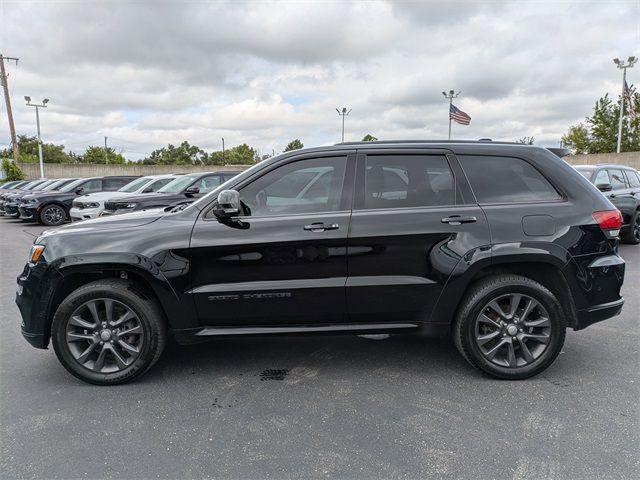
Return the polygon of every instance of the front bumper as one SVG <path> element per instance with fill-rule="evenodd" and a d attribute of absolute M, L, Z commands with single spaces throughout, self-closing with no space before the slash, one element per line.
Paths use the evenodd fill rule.
<path fill-rule="evenodd" d="M 35 220 L 38 214 L 37 209 L 35 206 L 30 206 L 22 205 L 18 207 L 19 213 L 19 218 L 23 220 Z"/>
<path fill-rule="evenodd" d="M 98 218 L 102 213 L 103 207 L 89 208 L 82 208 L 82 209 L 74 207 L 70 209 L 69 215 L 72 222 L 74 222 L 91 219 Z"/>
<path fill-rule="evenodd" d="M 18 204 L 16 203 L 5 203 L 4 207 L 5 215 L 5 216 L 14 217 L 18 217 L 19 215 Z"/>
<path fill-rule="evenodd" d="M 22 317 L 21 330 L 22 335 L 32 346 L 42 349 L 46 349 L 49 343 L 50 331 L 50 319 L 45 318 L 52 291 L 47 285 L 44 285 L 43 274 L 46 268 L 46 262 L 35 264 L 27 264 L 17 279 L 16 303 Z"/>

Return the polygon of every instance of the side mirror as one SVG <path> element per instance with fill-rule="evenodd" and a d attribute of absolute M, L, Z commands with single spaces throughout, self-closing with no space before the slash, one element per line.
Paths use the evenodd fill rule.
<path fill-rule="evenodd" d="M 77 189 L 76 188 L 75 192 L 77 195 L 81 195 L 83 193 L 84 189 L 85 188 L 81 187 Z"/>
<path fill-rule="evenodd" d="M 193 195 L 200 193 L 200 191 L 199 187 L 195 186 L 191 186 L 187 188 L 184 193 L 188 196 Z"/>
<path fill-rule="evenodd" d="M 240 194 L 235 190 L 224 190 L 218 194 L 217 202 L 213 210 L 214 215 L 219 219 L 228 219 L 232 217 L 240 215 L 241 209 Z"/>
<path fill-rule="evenodd" d="M 600 183 L 602 184 L 597 184 L 596 187 L 602 192 L 607 192 L 612 190 L 612 185 L 607 183 Z"/>

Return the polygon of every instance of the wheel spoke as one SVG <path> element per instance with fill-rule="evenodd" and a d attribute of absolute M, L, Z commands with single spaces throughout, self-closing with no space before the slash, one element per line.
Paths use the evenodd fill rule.
<path fill-rule="evenodd" d="M 83 329 L 94 329 L 97 325 L 97 323 L 92 323 L 88 322 L 80 317 L 79 315 L 73 315 L 69 321 L 69 325 L 71 325 L 79 327 Z"/>
<path fill-rule="evenodd" d="M 526 327 L 534 327 L 532 328 L 541 327 L 550 327 L 550 321 L 548 318 L 544 317 L 540 317 L 539 319 L 530 321 L 526 321 L 522 324 Z"/>
<path fill-rule="evenodd" d="M 128 343 L 123 340 L 118 340 L 118 345 L 125 350 L 133 354 L 136 354 L 140 352 L 139 348 Z"/>
<path fill-rule="evenodd" d="M 98 344 L 99 343 L 95 342 L 91 344 L 76 358 L 80 363 L 84 364 L 87 360 L 89 356 L 94 350 L 95 348 Z"/>
<path fill-rule="evenodd" d="M 87 303 L 87 308 L 90 312 L 93 319 L 96 325 L 100 324 L 100 319 L 97 310 L 96 302 L 92 302 Z"/>
<path fill-rule="evenodd" d="M 479 320 L 480 322 L 489 324 L 496 328 L 500 328 L 500 324 L 495 321 L 483 313 L 483 314 L 480 315 Z"/>
<path fill-rule="evenodd" d="M 82 334 L 74 332 L 67 332 L 67 338 L 68 342 L 88 341 L 93 343 L 95 341 L 95 337 L 91 334 Z"/>
<path fill-rule="evenodd" d="M 500 331 L 495 331 L 493 332 L 485 335 L 477 336 L 477 339 L 478 345 L 482 346 L 483 345 L 492 340 L 500 335 Z"/>
<path fill-rule="evenodd" d="M 110 300 L 106 299 L 105 301 L 104 299 L 105 311 L 105 321 L 111 324 L 113 319 L 113 302 Z"/>
<path fill-rule="evenodd" d="M 103 345 L 95 362 L 94 365 L 93 369 L 96 371 L 100 372 L 102 369 L 104 365 L 107 351 L 106 345 Z"/>
<path fill-rule="evenodd" d="M 502 339 L 498 344 L 491 349 L 485 353 L 485 356 L 490 359 L 490 360 L 494 358 L 499 349 L 503 347 L 507 342 L 507 340 L 506 339 Z"/>
<path fill-rule="evenodd" d="M 509 318 L 512 318 L 515 314 L 521 301 L 522 297 L 522 295 L 518 294 L 512 294 L 510 298 L 510 303 Z"/>
<path fill-rule="evenodd" d="M 522 355 L 527 364 L 534 360 L 534 358 L 528 347 L 524 341 L 524 339 L 520 337 L 518 337 L 518 341 Z"/>
<path fill-rule="evenodd" d="M 136 326 L 131 328 L 127 330 L 121 331 L 118 336 L 123 336 L 132 335 L 132 334 L 136 335 L 141 333 L 141 329 L 140 325 L 136 325 Z"/>
<path fill-rule="evenodd" d="M 507 317 L 503 310 L 498 304 L 496 300 L 492 300 L 487 306 L 493 310 L 496 313 L 503 319 L 506 319 Z"/>
<path fill-rule="evenodd" d="M 520 317 L 521 319 L 522 320 L 526 322 L 526 320 L 534 309 L 538 304 L 539 303 L 532 298 L 528 298 L 526 301 L 526 304 L 522 314 Z"/>
<path fill-rule="evenodd" d="M 114 326 L 118 326 L 136 317 L 135 316 L 130 310 L 126 310 L 128 311 L 115 321 L 111 323 Z"/>
<path fill-rule="evenodd" d="M 524 333 L 522 334 L 523 338 L 527 338 L 538 341 L 539 342 L 543 344 L 548 344 L 550 338 L 548 335 L 534 334 Z"/>
<path fill-rule="evenodd" d="M 124 358 L 121 355 L 117 350 L 117 349 L 110 345 L 109 348 L 118 365 L 121 369 L 126 368 L 128 365 Z"/>
<path fill-rule="evenodd" d="M 507 346 L 507 362 L 509 367 L 515 367 L 516 365 L 516 359 L 514 346 L 513 341 L 511 338 L 510 340 L 506 342 Z"/>

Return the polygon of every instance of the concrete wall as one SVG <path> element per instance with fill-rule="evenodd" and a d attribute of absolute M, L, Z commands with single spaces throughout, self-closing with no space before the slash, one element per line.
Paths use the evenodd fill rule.
<path fill-rule="evenodd" d="M 236 170 L 240 171 L 246 169 L 248 165 L 234 166 L 189 166 L 167 165 L 129 165 L 79 164 L 44 164 L 45 177 L 52 178 L 87 177 L 110 175 L 138 175 L 142 176 L 158 174 L 199 172 L 223 170 Z M 640 152 L 624 152 L 624 153 L 572 155 L 564 158 L 571 165 L 609 163 L 628 165 L 640 170 Z M 39 164 L 18 164 L 28 179 L 35 179 L 40 177 Z"/>
<path fill-rule="evenodd" d="M 48 164 L 44 163 L 44 176 L 51 179 L 63 178 L 89 177 L 111 175 L 137 175 L 141 176 L 174 173 L 180 173 L 203 172 L 223 170 L 234 170 L 241 171 L 249 167 L 248 165 L 234 166 L 191 166 L 169 165 L 116 165 L 94 164 Z M 17 164 L 25 174 L 27 179 L 35 179 L 40 178 L 40 169 L 39 164 Z"/>
<path fill-rule="evenodd" d="M 565 157 L 564 158 L 567 162 L 573 165 L 591 165 L 608 163 L 625 165 L 630 166 L 640 171 L 640 152 L 624 152 L 619 154 L 614 153 L 602 154 L 589 154 L 573 155 Z"/>

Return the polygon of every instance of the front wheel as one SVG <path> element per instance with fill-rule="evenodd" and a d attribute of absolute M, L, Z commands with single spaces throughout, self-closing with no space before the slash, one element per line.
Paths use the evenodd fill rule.
<path fill-rule="evenodd" d="M 160 357 L 166 342 L 166 331 L 163 314 L 157 302 L 138 290 L 135 284 L 122 280 L 99 280 L 78 288 L 63 301 L 57 310 L 52 323 L 52 341 L 55 353 L 62 364 L 70 373 L 88 383 L 103 385 L 124 383 L 146 372 Z"/>
<path fill-rule="evenodd" d="M 555 359 L 562 349 L 566 331 L 566 321 L 561 307 L 555 296 L 541 284 L 529 278 L 517 275 L 498 275 L 483 279 L 473 286 L 464 299 L 454 325 L 454 340 L 459 351 L 468 362 L 491 376 L 504 379 L 523 379 L 536 375 L 546 369 Z"/>
<path fill-rule="evenodd" d="M 62 206 L 53 204 L 54 205 L 48 205 L 43 208 L 40 213 L 39 218 L 40 223 L 49 226 L 58 226 L 64 223 L 66 219 L 66 214 L 65 210 Z"/>

